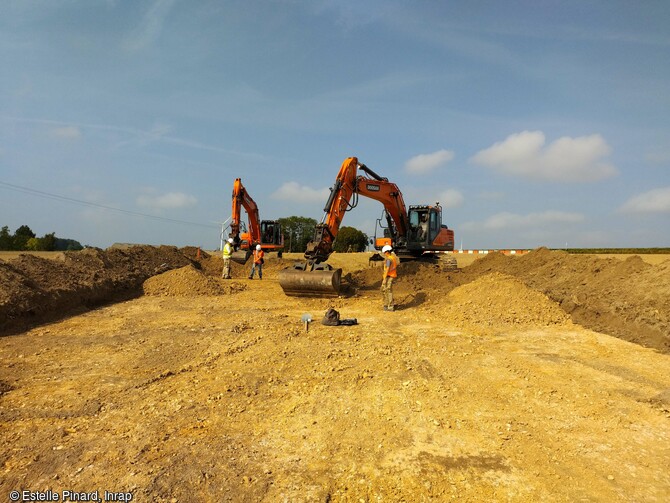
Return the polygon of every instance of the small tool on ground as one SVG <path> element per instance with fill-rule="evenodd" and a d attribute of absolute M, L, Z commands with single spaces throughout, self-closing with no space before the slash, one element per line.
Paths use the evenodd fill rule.
<path fill-rule="evenodd" d="M 309 324 L 312 320 L 313 319 L 311 314 L 307 313 L 306 313 L 302 315 L 301 320 L 302 321 L 305 323 L 305 331 L 308 332 L 309 326 Z"/>

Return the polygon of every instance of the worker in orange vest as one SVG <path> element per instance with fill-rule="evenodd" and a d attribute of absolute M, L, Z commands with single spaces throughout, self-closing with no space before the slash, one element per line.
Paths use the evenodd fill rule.
<path fill-rule="evenodd" d="M 386 311 L 394 311 L 392 285 L 395 278 L 397 278 L 397 266 L 399 261 L 397 256 L 392 251 L 392 247 L 389 245 L 385 245 L 382 249 L 384 256 L 384 268 L 381 289 L 383 300 L 383 309 Z"/>
<path fill-rule="evenodd" d="M 255 273 L 256 267 L 258 270 L 258 276 L 262 281 L 262 266 L 264 262 L 264 253 L 262 249 L 260 244 L 257 244 L 253 253 L 253 262 L 250 274 L 248 279 L 253 279 Z"/>

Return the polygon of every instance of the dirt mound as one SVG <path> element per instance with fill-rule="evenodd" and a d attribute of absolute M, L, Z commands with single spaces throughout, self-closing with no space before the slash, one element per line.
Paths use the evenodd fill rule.
<path fill-rule="evenodd" d="M 223 265 L 223 261 L 221 257 L 217 256 L 207 256 L 209 257 L 202 258 L 199 262 L 201 270 L 204 274 L 209 276 L 218 277 L 222 276 Z M 238 264 L 233 264 L 231 268 L 232 269 L 231 273 L 236 272 L 236 265 Z"/>
<path fill-rule="evenodd" d="M 143 291 L 145 295 L 164 296 L 172 296 L 219 295 L 241 291 L 246 288 L 244 284 L 236 283 L 222 285 L 221 281 L 208 276 L 201 271 L 196 269 L 192 264 L 178 269 L 166 272 L 148 279 L 143 284 Z"/>
<path fill-rule="evenodd" d="M 463 269 L 463 274 L 472 280 L 489 272 L 500 272 L 514 276 L 530 287 L 545 294 L 571 316 L 573 321 L 589 328 L 668 353 L 670 349 L 670 265 L 669 260 L 657 266 L 646 263 L 636 256 L 624 260 L 566 253 L 542 248 L 519 257 L 508 257 L 498 253 L 491 254 Z"/>
<path fill-rule="evenodd" d="M 401 262 L 398 266 L 398 278 L 395 285 L 411 285 L 415 290 L 434 289 L 440 287 L 445 288 L 450 283 L 450 279 L 455 271 L 452 271 L 439 262 L 407 261 L 409 262 Z M 377 266 L 371 266 L 351 273 L 347 275 L 347 280 L 356 287 L 363 289 L 372 289 L 381 287 L 382 271 L 382 265 Z M 451 288 L 460 284 L 457 282 L 451 284 Z"/>
<path fill-rule="evenodd" d="M 51 260 L 26 254 L 8 262 L 0 261 L 0 334 L 23 330 L 30 325 L 53 320 L 112 301 L 130 298 L 141 294 L 142 282 L 155 274 L 194 263 L 176 247 L 131 246 L 104 250 L 90 249 L 74 252 L 64 252 L 64 260 Z"/>
<path fill-rule="evenodd" d="M 280 270 L 292 265 L 294 260 L 281 259 L 274 255 L 266 254 L 263 269 L 264 278 L 276 278 Z M 221 277 L 223 268 L 223 261 L 220 255 L 216 254 L 202 259 L 199 262 L 204 273 L 211 276 Z M 249 259 L 245 264 L 241 264 L 231 261 L 231 275 L 233 279 L 242 279 L 247 278 L 250 272 L 253 260 Z"/>
<path fill-rule="evenodd" d="M 441 313 L 449 322 L 459 326 L 470 325 L 498 329 L 510 327 L 549 326 L 569 323 L 569 316 L 555 303 L 542 294 L 529 288 L 519 280 L 508 275 L 495 272 L 481 277 L 471 282 L 453 289 L 442 303 Z"/>
<path fill-rule="evenodd" d="M 414 299 L 405 302 L 408 307 L 415 307 L 425 303 L 443 303 L 451 291 L 495 272 L 514 277 L 518 281 L 517 288 L 532 289 L 559 306 L 573 321 L 588 328 L 670 354 L 670 259 L 658 265 L 647 264 L 638 256 L 631 256 L 625 260 L 567 253 L 540 248 L 522 256 L 507 256 L 501 253 L 490 253 L 458 271 L 450 271 L 439 265 L 418 261 L 401 263 L 395 290 L 399 299 Z M 560 322 L 561 317 L 555 318 L 553 313 L 546 321 L 545 314 L 533 312 L 537 299 L 518 299 L 518 306 L 503 297 L 497 314 L 472 312 L 461 317 L 456 310 L 450 314 L 454 319 L 466 321 L 478 315 L 505 325 L 508 318 L 517 319 L 517 323 L 526 323 L 526 318 L 520 313 L 529 313 L 528 323 L 533 319 L 541 325 Z M 347 278 L 361 293 L 379 289 L 381 282 L 381 269 L 376 266 L 349 274 Z M 508 281 L 498 285 L 491 283 L 480 292 L 480 297 L 495 306 L 500 293 L 505 291 Z M 481 309 L 481 304 L 472 303 L 471 307 Z"/>

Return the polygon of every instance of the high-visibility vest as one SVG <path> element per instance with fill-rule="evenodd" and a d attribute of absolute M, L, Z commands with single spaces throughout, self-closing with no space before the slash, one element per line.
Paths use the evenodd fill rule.
<path fill-rule="evenodd" d="M 227 242 L 224 246 L 222 253 L 223 258 L 229 258 L 231 257 L 233 252 L 233 248 L 231 244 Z"/>
<path fill-rule="evenodd" d="M 397 278 L 397 257 L 392 253 L 385 257 L 386 259 L 384 265 L 384 277 L 388 276 L 393 278 Z"/>
<path fill-rule="evenodd" d="M 263 259 L 264 254 L 263 250 L 254 250 L 253 255 L 254 253 L 254 263 L 256 264 L 260 264 L 261 262 L 262 257 Z"/>

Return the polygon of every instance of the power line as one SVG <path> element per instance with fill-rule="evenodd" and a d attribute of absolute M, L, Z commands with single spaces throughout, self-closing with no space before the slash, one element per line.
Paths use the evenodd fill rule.
<path fill-rule="evenodd" d="M 120 213 L 163 221 L 210 228 L 218 228 L 218 226 L 187 221 L 147 214 L 143 213 L 99 204 L 59 195 L 30 188 L 16 185 L 0 181 L 0 185 L 4 188 L 44 198 L 88 206 L 111 211 L 115 211 Z"/>

